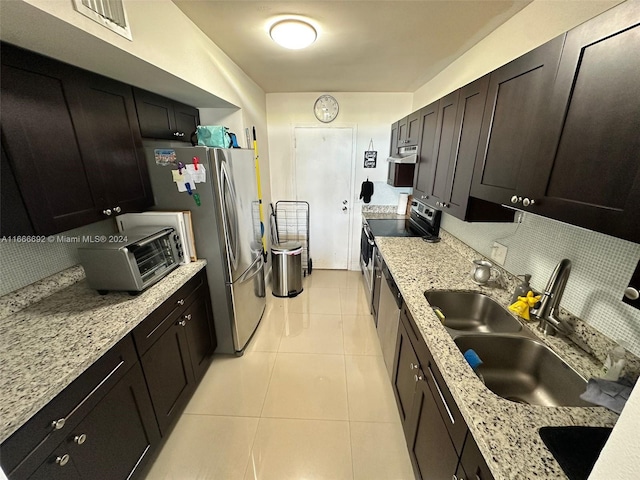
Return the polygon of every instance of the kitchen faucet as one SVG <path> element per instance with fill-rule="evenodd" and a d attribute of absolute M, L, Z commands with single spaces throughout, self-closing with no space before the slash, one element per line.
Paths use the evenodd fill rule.
<path fill-rule="evenodd" d="M 546 286 L 540 302 L 540 306 L 533 315 L 539 322 L 538 329 L 542 331 L 545 335 L 555 335 L 557 332 L 563 335 L 569 335 L 574 332 L 574 328 L 566 321 L 561 319 L 557 316 L 561 300 L 571 269 L 571 262 L 567 259 L 562 259 L 555 268 Z"/>

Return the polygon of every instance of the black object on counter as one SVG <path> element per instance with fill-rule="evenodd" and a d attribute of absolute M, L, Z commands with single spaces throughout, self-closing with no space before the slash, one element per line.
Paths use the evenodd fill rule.
<path fill-rule="evenodd" d="M 566 427 L 541 427 L 539 433 L 541 438 L 570 480 L 586 480 L 590 474 L 601 451 L 608 439 L 612 429 L 607 427 L 564 426 Z"/>

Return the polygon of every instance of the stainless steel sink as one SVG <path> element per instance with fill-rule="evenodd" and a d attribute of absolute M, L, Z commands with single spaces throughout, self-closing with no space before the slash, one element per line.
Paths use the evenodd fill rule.
<path fill-rule="evenodd" d="M 440 310 L 445 318 L 443 325 L 453 330 L 482 333 L 516 333 L 522 330 L 522 325 L 499 304 L 486 295 L 476 292 L 452 291 L 425 291 L 424 295 L 432 308 Z"/>
<path fill-rule="evenodd" d="M 593 404 L 583 401 L 578 396 L 585 391 L 587 382 L 550 349 L 542 343 L 533 339 L 519 336 L 497 335 L 466 335 L 457 337 L 454 341 L 462 353 L 472 348 L 484 363 L 476 370 L 483 376 L 486 387 L 501 397 L 516 402 L 535 405 L 552 406 L 593 406 Z"/>

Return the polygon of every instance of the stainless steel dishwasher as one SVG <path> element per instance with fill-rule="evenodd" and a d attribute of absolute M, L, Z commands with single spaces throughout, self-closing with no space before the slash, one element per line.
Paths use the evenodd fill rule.
<path fill-rule="evenodd" d="M 393 367 L 399 320 L 401 306 L 402 304 L 402 296 L 385 263 L 382 261 L 382 277 L 380 289 L 379 306 L 377 320 L 377 331 L 381 346 L 383 356 L 389 376 L 392 380 L 393 374 Z"/>

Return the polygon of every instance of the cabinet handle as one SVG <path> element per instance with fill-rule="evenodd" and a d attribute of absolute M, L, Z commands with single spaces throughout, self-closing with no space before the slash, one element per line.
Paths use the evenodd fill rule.
<path fill-rule="evenodd" d="M 177 325 L 184 327 L 186 326 L 186 320 L 181 320 L 177 322 Z"/>
<path fill-rule="evenodd" d="M 345 206 L 343 206 L 342 209 L 342 211 L 347 211 L 347 207 Z"/>
<path fill-rule="evenodd" d="M 411 370 L 418 369 L 420 367 L 418 363 L 414 364 L 412 361 L 410 364 L 410 368 Z"/>
<path fill-rule="evenodd" d="M 112 214 L 112 210 L 110 209 L 105 209 L 104 211 L 103 209 L 103 214 L 108 215 L 106 216 L 110 216 Z"/>
<path fill-rule="evenodd" d="M 86 434 L 79 434 L 81 435 L 76 435 L 73 440 L 73 441 L 79 445 L 81 445 L 85 442 L 87 438 Z"/>
<path fill-rule="evenodd" d="M 188 321 L 191 320 L 192 316 L 191 314 L 187 314 L 186 316 L 185 314 L 183 318 Z"/>
<path fill-rule="evenodd" d="M 65 455 L 59 456 L 56 458 L 55 463 L 62 467 L 63 466 L 65 466 L 68 462 L 70 458 L 71 457 L 67 454 L 63 454 Z"/>
<path fill-rule="evenodd" d="M 177 131 L 172 134 L 177 137 L 179 136 L 179 131 L 178 133 Z"/>
<path fill-rule="evenodd" d="M 535 204 L 535 200 L 534 199 L 524 198 L 522 202 L 523 202 L 523 206 L 527 207 L 531 205 Z"/>
<path fill-rule="evenodd" d="M 184 299 L 181 299 L 176 302 L 176 303 L 181 306 L 183 306 L 185 302 L 184 303 Z"/>
<path fill-rule="evenodd" d="M 59 430 L 63 428 L 65 424 L 65 419 L 63 418 L 59 418 L 61 419 L 55 420 L 53 421 L 51 425 L 55 430 Z"/>
<path fill-rule="evenodd" d="M 121 211 L 121 207 L 117 206 L 115 207 L 114 207 L 113 211 L 116 213 L 120 213 Z"/>
<path fill-rule="evenodd" d="M 414 379 L 416 383 L 423 380 L 423 378 L 422 374 L 415 374 L 414 377 Z"/>
<path fill-rule="evenodd" d="M 515 195 L 514 194 L 511 198 L 511 203 L 513 204 L 517 204 L 520 200 L 521 202 L 522 198 Z"/>
<path fill-rule="evenodd" d="M 445 408 L 450 419 L 452 424 L 455 424 L 455 420 L 449 407 L 439 386 L 437 382 L 434 374 L 429 364 L 428 369 L 429 373 L 434 384 L 436 388 L 442 402 Z"/>

